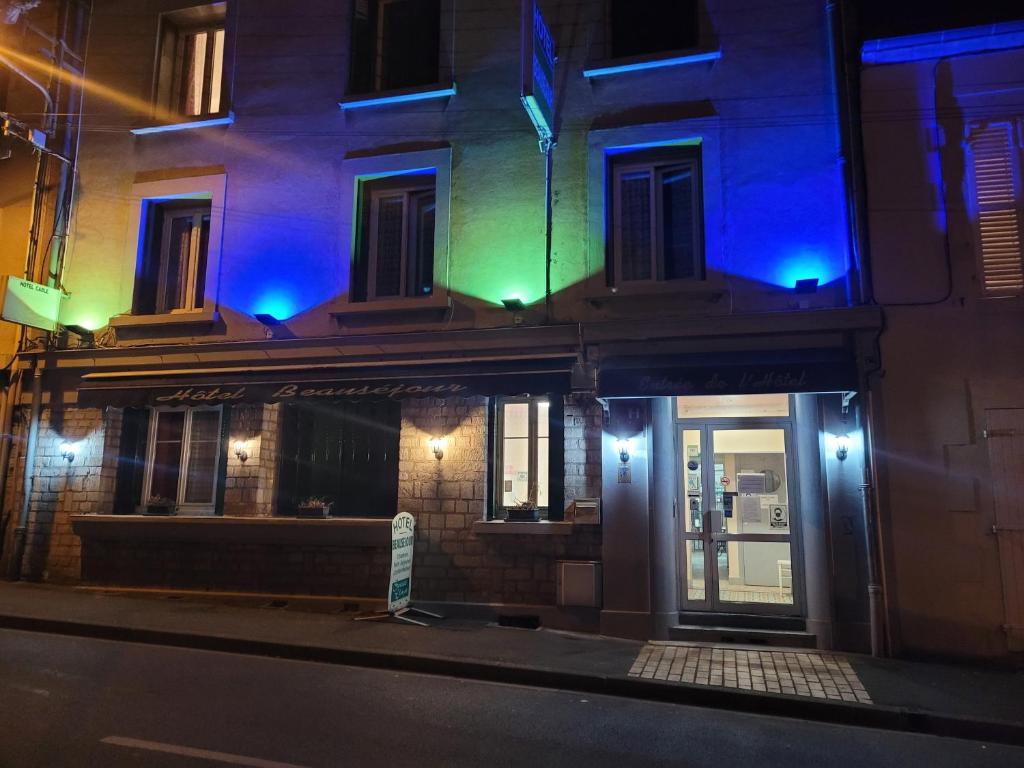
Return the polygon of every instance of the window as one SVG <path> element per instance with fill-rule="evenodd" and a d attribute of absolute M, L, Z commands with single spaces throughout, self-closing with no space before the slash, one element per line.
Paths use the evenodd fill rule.
<path fill-rule="evenodd" d="M 197 311 L 203 309 L 211 217 L 211 206 L 209 202 L 189 200 L 147 204 L 143 248 L 137 270 L 133 314 L 156 314 Z"/>
<path fill-rule="evenodd" d="M 354 94 L 410 88 L 433 84 L 439 82 L 440 42 L 440 0 L 354 0 L 349 91 Z"/>
<path fill-rule="evenodd" d="M 1020 245 L 1024 237 L 1024 198 L 1021 174 L 1021 122 L 992 122 L 971 131 L 968 138 L 977 252 L 983 293 L 989 297 L 1015 296 L 1024 292 L 1024 254 Z"/>
<path fill-rule="evenodd" d="M 611 168 L 612 249 L 609 267 L 612 284 L 704 278 L 700 165 L 698 152 L 689 147 L 678 151 L 654 154 L 636 153 L 614 156 Z"/>
<path fill-rule="evenodd" d="M 495 495 L 496 507 L 503 512 L 510 508 L 526 506 L 538 508 L 544 517 L 549 507 L 550 401 L 545 398 L 501 398 L 496 403 L 496 442 L 497 450 L 495 479 L 498 485 Z"/>
<path fill-rule="evenodd" d="M 132 513 L 158 507 L 188 514 L 213 514 L 217 504 L 217 493 L 224 461 L 223 411 L 221 407 L 207 408 L 126 408 L 122 417 L 121 441 L 117 467 L 115 512 Z"/>
<path fill-rule="evenodd" d="M 434 174 L 408 174 L 361 183 L 362 228 L 356 266 L 355 299 L 365 301 L 430 296 L 433 289 L 436 195 Z"/>
<path fill-rule="evenodd" d="M 224 90 L 225 30 L 225 3 L 214 3 L 207 5 L 166 14 L 162 17 L 157 84 L 157 105 L 168 111 L 186 118 L 203 118 L 225 113 L 227 108 Z"/>
<path fill-rule="evenodd" d="M 278 514 L 294 515 L 302 501 L 314 496 L 332 504 L 331 514 L 336 516 L 391 517 L 396 513 L 398 494 L 399 440 L 401 425 L 401 403 L 389 400 L 308 404 L 286 404 L 282 411 Z"/>
<path fill-rule="evenodd" d="M 609 17 L 610 54 L 612 58 L 633 57 L 697 47 L 699 38 L 697 0 L 647 0 L 640 2 L 633 0 L 610 0 Z"/>

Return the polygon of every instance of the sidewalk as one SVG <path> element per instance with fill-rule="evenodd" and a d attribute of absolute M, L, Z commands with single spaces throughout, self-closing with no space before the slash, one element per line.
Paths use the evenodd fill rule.
<path fill-rule="evenodd" d="M 433 626 L 423 628 L 388 622 L 354 622 L 353 613 L 300 611 L 281 607 L 243 607 L 190 599 L 114 595 L 69 588 L 0 582 L 0 628 L 20 629 L 435 674 L 736 710 L 762 714 L 1024 745 L 1024 674 L 1018 672 L 874 659 L 862 656 L 778 649 L 674 643 L 644 643 L 583 634 L 503 628 L 485 622 L 461 619 L 429 620 Z"/>

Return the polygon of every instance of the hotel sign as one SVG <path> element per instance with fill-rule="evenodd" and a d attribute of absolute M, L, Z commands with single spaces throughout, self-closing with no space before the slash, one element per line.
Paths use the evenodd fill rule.
<path fill-rule="evenodd" d="M 408 607 L 411 596 L 411 582 L 415 533 L 415 518 L 409 512 L 401 512 L 392 519 L 391 564 L 388 591 L 388 613 L 395 613 Z"/>
<path fill-rule="evenodd" d="M 521 34 L 522 40 L 521 61 L 522 79 L 521 100 L 542 141 L 552 139 L 554 134 L 554 70 L 555 66 L 554 43 L 535 0 L 522 0 Z"/>
<path fill-rule="evenodd" d="M 32 282 L 15 276 L 8 276 L 3 299 L 2 318 L 11 322 L 48 331 L 54 331 L 57 327 L 61 302 L 64 296 L 61 290 Z"/>
<path fill-rule="evenodd" d="M 339 379 L 316 378 L 304 379 L 287 379 L 254 373 L 227 380 L 216 381 L 206 377 L 196 380 L 127 378 L 123 380 L 87 381 L 78 390 L 79 404 L 98 406 L 205 406 L 253 403 L 326 402 L 346 400 L 397 400 L 422 397 L 444 398 L 483 395 L 504 395 L 568 393 L 571 385 L 569 370 L 548 369 L 508 371 L 472 374 L 463 372 L 431 375 L 411 373 L 387 378 L 383 371 L 378 377 Z"/>

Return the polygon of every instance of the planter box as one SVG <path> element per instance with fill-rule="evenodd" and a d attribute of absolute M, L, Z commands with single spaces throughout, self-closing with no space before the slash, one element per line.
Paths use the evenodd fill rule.
<path fill-rule="evenodd" d="M 510 522 L 538 522 L 540 519 L 540 513 L 539 509 L 532 509 L 510 508 L 507 511 L 507 515 L 506 519 Z"/>
<path fill-rule="evenodd" d="M 143 514 L 157 516 L 172 516 L 176 514 L 176 510 L 174 506 L 166 505 L 146 505 L 144 508 Z"/>
<path fill-rule="evenodd" d="M 313 518 L 320 519 L 329 517 L 333 505 L 333 501 L 323 506 L 299 506 L 296 513 L 297 517 L 305 519 Z"/>

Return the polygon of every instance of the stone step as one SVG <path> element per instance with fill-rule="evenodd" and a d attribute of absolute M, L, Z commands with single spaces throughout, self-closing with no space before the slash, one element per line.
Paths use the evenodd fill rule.
<path fill-rule="evenodd" d="M 676 641 L 724 644 L 751 645 L 763 645 L 775 647 L 804 648 L 817 648 L 817 639 L 815 635 L 801 630 L 786 630 L 749 627 L 686 625 L 681 624 L 669 628 L 669 639 Z"/>
<path fill-rule="evenodd" d="M 691 625 L 740 628 L 745 629 L 764 629 L 802 631 L 806 629 L 806 621 L 803 617 L 790 616 L 711 612 L 705 611 L 680 611 L 679 616 L 679 625 Z"/>

